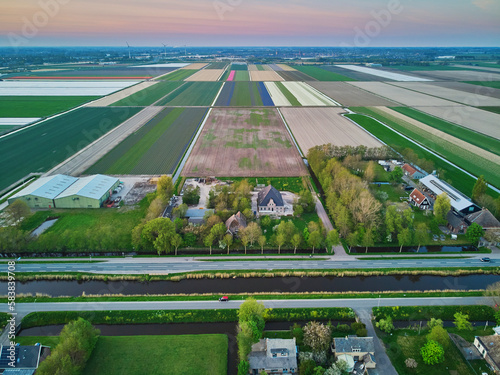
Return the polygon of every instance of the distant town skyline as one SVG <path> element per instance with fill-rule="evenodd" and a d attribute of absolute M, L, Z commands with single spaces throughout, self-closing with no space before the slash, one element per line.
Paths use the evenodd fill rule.
<path fill-rule="evenodd" d="M 123 46 L 127 42 L 134 46 L 153 46 L 165 43 L 170 46 L 270 46 L 393 47 L 500 46 L 500 0 L 421 0 L 417 2 L 406 0 L 355 0 L 347 2 L 334 0 L 119 0 L 3 0 L 0 3 L 0 46 Z"/>

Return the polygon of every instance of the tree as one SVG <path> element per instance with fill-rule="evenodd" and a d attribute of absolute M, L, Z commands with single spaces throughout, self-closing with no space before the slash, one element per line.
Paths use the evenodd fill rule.
<path fill-rule="evenodd" d="M 437 342 L 432 340 L 428 340 L 426 344 L 420 350 L 424 364 L 433 365 L 443 362 L 445 358 L 444 355 L 444 350 L 442 346 Z"/>
<path fill-rule="evenodd" d="M 392 319 L 390 316 L 386 316 L 386 318 L 384 319 L 380 319 L 379 322 L 376 323 L 376 327 L 380 329 L 380 330 L 384 332 L 389 333 L 393 330 L 394 330 L 394 327 Z"/>
<path fill-rule="evenodd" d="M 390 174 L 389 178 L 391 182 L 395 183 L 399 183 L 401 180 L 404 174 L 404 173 L 401 167 L 398 166 L 394 168 L 394 169 Z"/>
<path fill-rule="evenodd" d="M 415 232 L 415 239 L 418 244 L 418 247 L 417 252 L 418 252 L 422 244 L 428 243 L 429 239 L 428 226 L 424 223 L 420 223 L 416 225 Z"/>
<path fill-rule="evenodd" d="M 475 202 L 485 194 L 488 188 L 488 184 L 486 180 L 485 179 L 484 175 L 481 175 L 477 180 L 473 188 L 472 193 L 472 198 Z"/>
<path fill-rule="evenodd" d="M 275 243 L 278 247 L 278 252 L 280 255 L 280 250 L 282 245 L 284 245 L 286 241 L 286 237 L 285 234 L 281 233 L 277 234 L 275 239 Z"/>
<path fill-rule="evenodd" d="M 241 322 L 253 320 L 257 320 L 262 321 L 262 330 L 264 327 L 264 314 L 266 309 L 263 303 L 259 302 L 253 298 L 247 298 L 240 306 L 238 313 L 238 318 L 239 322 Z"/>
<path fill-rule="evenodd" d="M 397 235 L 399 246 L 400 244 L 400 252 L 402 252 L 402 250 L 403 246 L 408 245 L 410 245 L 412 241 L 412 230 L 411 232 L 410 228 L 405 228 Z"/>
<path fill-rule="evenodd" d="M 213 234 L 214 238 L 219 241 L 223 239 L 227 231 L 225 224 L 221 223 L 217 223 L 211 228 L 210 233 Z"/>
<path fill-rule="evenodd" d="M 175 230 L 175 226 L 173 222 L 169 219 L 163 218 L 158 218 L 150 221 L 145 224 L 142 232 L 142 236 L 148 244 L 153 246 L 160 256 L 161 252 L 168 253 L 171 251 L 171 241 L 172 237 L 176 234 Z"/>
<path fill-rule="evenodd" d="M 368 162 L 368 164 L 364 172 L 363 177 L 367 182 L 371 182 L 375 179 L 376 175 L 376 169 L 377 165 L 375 161 L 371 160 L 373 161 Z"/>
<path fill-rule="evenodd" d="M 370 228 L 366 230 L 363 236 L 360 244 L 366 248 L 366 254 L 368 251 L 368 247 L 372 246 L 375 244 L 375 240 L 374 236 L 373 229 Z"/>
<path fill-rule="evenodd" d="M 240 361 L 238 365 L 238 375 L 248 375 L 248 374 L 250 370 L 250 365 L 248 361 L 246 360 L 242 360 L 244 361 Z"/>
<path fill-rule="evenodd" d="M 259 236 L 258 241 L 259 245 L 261 248 L 261 252 L 263 255 L 263 248 L 267 241 L 266 237 L 264 235 L 260 235 L 262 236 Z"/>
<path fill-rule="evenodd" d="M 262 226 L 267 227 L 270 225 L 271 225 L 271 218 L 269 216 L 265 215 L 260 218 L 260 223 L 261 221 Z"/>
<path fill-rule="evenodd" d="M 188 208 L 187 204 L 183 203 L 174 209 L 174 210 L 178 216 L 178 217 L 182 218 L 186 216 L 186 215 Z"/>
<path fill-rule="evenodd" d="M 179 246 L 181 246 L 182 242 L 183 242 L 182 239 L 181 235 L 176 233 L 171 239 L 171 243 L 172 245 L 175 249 L 175 255 L 177 255 L 177 251 Z"/>
<path fill-rule="evenodd" d="M 434 214 L 438 221 L 441 222 L 445 222 L 446 218 L 447 215 L 451 208 L 451 204 L 448 195 L 444 192 L 442 193 L 436 197 L 436 199 L 434 203 Z"/>
<path fill-rule="evenodd" d="M 312 247 L 312 251 L 314 255 L 314 250 L 315 248 L 320 246 L 322 241 L 322 237 L 320 231 L 317 230 L 310 233 L 308 241 L 308 245 Z"/>
<path fill-rule="evenodd" d="M 432 330 L 434 327 L 438 326 L 443 327 L 443 321 L 441 319 L 431 318 L 431 320 L 427 322 L 427 324 L 428 328 Z"/>
<path fill-rule="evenodd" d="M 210 249 L 210 255 L 212 255 L 212 248 L 215 238 L 214 234 L 210 233 L 204 239 L 204 245 L 209 247 Z"/>
<path fill-rule="evenodd" d="M 241 241 L 244 246 L 245 250 L 245 255 L 247 252 L 247 247 L 249 240 L 248 235 L 245 234 L 241 236 Z"/>
<path fill-rule="evenodd" d="M 300 234 L 298 233 L 297 233 L 293 235 L 291 239 L 291 244 L 294 248 L 294 254 L 296 254 L 297 247 L 300 246 L 301 242 L 302 242 L 302 238 Z"/>
<path fill-rule="evenodd" d="M 200 197 L 200 188 L 199 186 L 195 187 L 189 186 L 185 189 L 182 199 L 184 203 L 188 205 L 196 205 L 199 203 Z"/>
<path fill-rule="evenodd" d="M 340 244 L 340 239 L 338 231 L 335 229 L 333 229 L 328 232 L 326 240 L 329 252 L 332 251 L 333 246 L 336 246 Z"/>
<path fill-rule="evenodd" d="M 304 212 L 304 211 L 303 207 L 297 204 L 294 208 L 294 213 L 295 217 L 300 217 Z"/>
<path fill-rule="evenodd" d="M 409 368 L 414 369 L 418 367 L 418 364 L 416 360 L 412 358 L 408 358 L 405 360 L 405 364 L 407 368 Z"/>
<path fill-rule="evenodd" d="M 233 238 L 231 234 L 226 234 L 224 237 L 223 241 L 227 247 L 227 253 L 229 256 L 230 247 L 233 243 Z"/>
<path fill-rule="evenodd" d="M 367 190 L 362 190 L 350 206 L 353 219 L 358 224 L 364 224 L 368 228 L 375 227 L 378 223 L 380 210 L 381 212 L 382 204 Z"/>
<path fill-rule="evenodd" d="M 450 344 L 450 339 L 448 333 L 442 326 L 436 325 L 431 330 L 427 337 L 428 340 L 432 340 L 438 342 L 444 349 L 449 348 Z"/>
<path fill-rule="evenodd" d="M 454 322 L 455 326 L 460 330 L 473 330 L 472 325 L 470 321 L 468 320 L 469 316 L 460 312 L 458 312 L 454 314 L 455 321 L 454 319 Z"/>
<path fill-rule="evenodd" d="M 484 230 L 478 223 L 474 222 L 467 229 L 466 233 L 466 237 L 469 241 L 475 245 L 477 245 L 480 239 L 484 234 Z"/>
<path fill-rule="evenodd" d="M 244 236 L 245 235 L 246 235 L 252 247 L 254 243 L 258 241 L 259 236 L 263 235 L 262 234 L 262 230 L 258 223 L 254 222 L 250 222 L 247 227 L 242 230 Z"/>
<path fill-rule="evenodd" d="M 171 177 L 166 175 L 162 175 L 158 180 L 157 185 L 157 193 L 159 197 L 166 201 L 172 197 L 174 189 L 173 182 Z"/>
<path fill-rule="evenodd" d="M 326 351 L 329 346 L 331 338 L 331 329 L 326 325 L 313 321 L 306 324 L 303 329 L 304 335 L 304 344 L 310 347 L 315 352 L 319 352 Z"/>
<path fill-rule="evenodd" d="M 310 190 L 308 189 L 303 189 L 299 194 L 298 205 L 302 207 L 303 208 L 303 212 L 310 213 L 310 212 L 314 212 L 316 204 L 313 196 Z"/>
<path fill-rule="evenodd" d="M 18 199 L 12 203 L 7 206 L 4 211 L 7 215 L 7 218 L 11 221 L 17 226 L 19 226 L 22 220 L 30 215 L 31 211 L 27 203 L 22 200 Z"/>

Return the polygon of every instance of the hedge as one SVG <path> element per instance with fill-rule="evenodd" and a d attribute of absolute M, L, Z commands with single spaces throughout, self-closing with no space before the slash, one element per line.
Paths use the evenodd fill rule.
<path fill-rule="evenodd" d="M 373 308 L 373 314 L 376 320 L 389 316 L 394 320 L 429 320 L 432 318 L 453 321 L 455 312 L 461 312 L 468 315 L 470 321 L 495 321 L 495 311 L 492 307 L 483 305 L 465 305 L 463 306 L 414 306 L 378 307 Z"/>

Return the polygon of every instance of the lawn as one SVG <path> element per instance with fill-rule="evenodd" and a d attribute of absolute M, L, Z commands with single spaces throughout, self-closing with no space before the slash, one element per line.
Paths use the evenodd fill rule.
<path fill-rule="evenodd" d="M 500 155 L 500 141 L 491 137 L 473 131 L 467 128 L 462 127 L 438 118 L 424 113 L 415 109 L 407 107 L 392 107 L 390 108 L 427 125 L 477 146 L 495 154 Z M 483 109 L 491 108 L 498 109 L 498 107 L 479 107 Z"/>
<path fill-rule="evenodd" d="M 82 108 L 13 134 L 0 139 L 0 177 L 0 189 L 4 188 L 33 172 L 45 172 L 57 165 L 99 138 L 141 110 L 140 108 L 116 108 L 107 107 L 103 108 Z"/>
<path fill-rule="evenodd" d="M 162 81 L 152 86 L 131 95 L 112 104 L 112 106 L 147 106 L 151 105 L 171 92 L 182 85 L 184 82 L 174 81 Z"/>
<path fill-rule="evenodd" d="M 48 346 L 52 348 L 52 349 L 56 347 L 59 342 L 59 336 L 17 336 L 16 339 L 16 343 L 17 343 L 23 346 L 29 346 L 34 345 L 37 343 L 39 343 L 44 346 Z"/>
<path fill-rule="evenodd" d="M 298 70 L 312 77 L 317 80 L 322 81 L 356 81 L 349 77 L 320 68 L 321 67 L 312 66 L 294 65 L 293 67 Z"/>
<path fill-rule="evenodd" d="M 174 171 L 204 117 L 207 112 L 207 108 L 167 108 L 133 134 L 128 137 L 85 172 L 91 174 L 95 173 L 114 174 L 169 174 Z"/>
<path fill-rule="evenodd" d="M 500 89 L 500 81 L 467 81 L 464 83 L 467 83 L 481 86 L 494 88 L 496 89 Z"/>
<path fill-rule="evenodd" d="M 179 88 L 179 89 L 163 98 L 157 105 L 164 106 L 210 106 L 218 93 L 222 85 L 222 82 L 188 82 Z"/>
<path fill-rule="evenodd" d="M 375 136 L 398 151 L 408 148 L 412 149 L 420 159 L 432 160 L 436 168 L 442 169 L 445 173 L 444 181 L 451 182 L 454 187 L 461 191 L 466 195 L 470 195 L 476 180 L 465 173 L 454 167 L 427 151 L 419 147 L 410 141 L 397 134 L 393 131 L 383 126 L 376 121 L 363 115 L 357 114 L 345 115 L 354 121 Z M 490 194 L 495 197 L 497 196 L 489 189 Z"/>
<path fill-rule="evenodd" d="M 176 81 L 182 81 L 197 72 L 199 70 L 185 69 L 180 69 L 171 73 L 158 78 L 159 80 Z"/>
<path fill-rule="evenodd" d="M 100 337 L 84 371 L 84 374 L 95 375 L 120 375 L 124 374 L 137 375 L 149 374 L 153 375 L 168 374 L 184 375 L 199 374 L 209 374 L 218 375 L 227 373 L 227 363 L 228 339 L 226 335 L 190 335 L 150 336 Z"/>
<path fill-rule="evenodd" d="M 92 96 L 10 96 L 0 96 L 0 117 L 47 117 L 70 109 L 78 106 L 90 101 L 99 98 Z"/>

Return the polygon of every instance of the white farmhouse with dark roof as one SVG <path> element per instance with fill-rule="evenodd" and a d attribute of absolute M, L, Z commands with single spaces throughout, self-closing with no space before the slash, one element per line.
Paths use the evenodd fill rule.
<path fill-rule="evenodd" d="M 257 206 L 260 214 L 276 214 L 280 215 L 285 213 L 285 205 L 282 197 L 280 192 L 275 188 L 270 185 L 263 189 L 258 193 L 257 202 Z"/>

